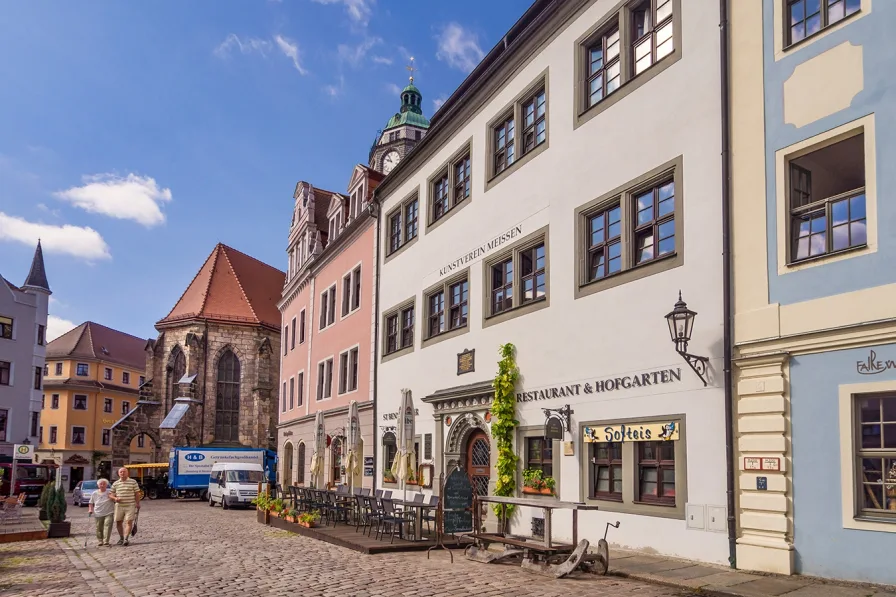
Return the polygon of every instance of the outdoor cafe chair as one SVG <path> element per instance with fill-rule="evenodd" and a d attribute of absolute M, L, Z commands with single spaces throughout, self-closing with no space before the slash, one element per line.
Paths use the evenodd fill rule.
<path fill-rule="evenodd" d="M 375 497 L 378 498 L 379 498 L 383 497 L 384 490 L 380 489 L 376 489 L 375 492 Z"/>
<path fill-rule="evenodd" d="M 431 495 L 429 498 L 428 505 L 431 506 L 423 512 L 423 516 L 422 520 L 427 523 L 427 530 L 431 533 L 431 528 L 430 523 L 435 523 L 435 510 L 438 506 L 439 502 L 439 496 Z"/>
<path fill-rule="evenodd" d="M 361 495 L 361 488 L 359 487 L 354 487 L 352 491 L 352 495 L 357 496 Z"/>
<path fill-rule="evenodd" d="M 392 494 L 392 490 L 383 490 L 383 494 L 379 497 L 382 499 L 391 499 Z"/>
<path fill-rule="evenodd" d="M 367 534 L 368 538 L 373 527 L 375 522 L 378 528 L 382 519 L 383 513 L 376 497 L 366 496 L 362 498 L 365 503 L 365 509 L 368 529 Z"/>
<path fill-rule="evenodd" d="M 371 495 L 371 491 L 370 488 L 361 488 L 361 494 L 359 495 L 365 496 L 369 496 Z"/>
<path fill-rule="evenodd" d="M 335 527 L 341 515 L 344 522 L 348 525 L 348 518 L 352 508 L 336 498 L 338 496 L 334 493 L 328 492 L 328 508 L 333 514 L 334 527 Z"/>
<path fill-rule="evenodd" d="M 425 495 L 422 493 L 417 493 L 414 495 L 413 502 L 416 503 L 424 503 Z"/>
<path fill-rule="evenodd" d="M 392 500 L 387 498 L 382 498 L 383 511 L 383 515 L 378 526 L 379 538 L 383 538 L 386 525 L 389 525 L 390 539 L 390 544 L 394 542 L 395 533 L 398 532 L 400 537 L 402 525 L 408 521 L 404 513 L 396 510 Z"/>
<path fill-rule="evenodd" d="M 369 525 L 368 508 L 366 501 L 363 496 L 358 495 L 354 496 L 356 513 L 355 518 L 355 532 L 358 532 L 359 529 L 364 530 Z"/>

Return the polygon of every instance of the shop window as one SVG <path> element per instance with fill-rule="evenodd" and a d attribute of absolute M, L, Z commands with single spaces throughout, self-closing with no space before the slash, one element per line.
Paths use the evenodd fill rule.
<path fill-rule="evenodd" d="M 73 400 L 73 410 L 87 410 L 87 401 L 88 397 L 85 395 L 74 395 Z"/>
<path fill-rule="evenodd" d="M 591 452 L 592 477 L 591 493 L 590 498 L 595 499 L 608 499 L 622 502 L 623 476 L 622 442 L 602 442 L 600 443 L 592 443 L 590 448 Z"/>
<path fill-rule="evenodd" d="M 397 454 L 397 444 L 395 435 L 391 432 L 386 432 L 383 437 L 383 457 L 384 461 L 383 470 L 384 480 L 388 482 L 395 482 L 395 479 L 392 477 L 391 470 L 393 463 Z"/>
<path fill-rule="evenodd" d="M 862 133 L 789 160 L 788 165 L 788 183 L 790 222 L 790 264 L 867 245 L 864 137 Z"/>
<path fill-rule="evenodd" d="M 638 443 L 638 494 L 640 501 L 665 505 L 675 505 L 675 464 L 674 443 L 665 441 L 647 441 Z"/>
<path fill-rule="evenodd" d="M 857 478 L 859 492 L 858 515 L 862 517 L 885 518 L 896 522 L 896 395 L 862 396 L 856 400 L 857 439 L 855 451 Z"/>

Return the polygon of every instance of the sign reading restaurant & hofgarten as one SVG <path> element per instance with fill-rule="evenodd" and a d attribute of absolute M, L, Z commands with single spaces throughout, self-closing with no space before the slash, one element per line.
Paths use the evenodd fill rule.
<path fill-rule="evenodd" d="M 516 393 L 516 402 L 526 402 L 591 394 L 609 392 L 634 388 L 681 382 L 681 368 L 672 368 L 644 373 L 640 373 L 590 382 L 569 384 Z"/>

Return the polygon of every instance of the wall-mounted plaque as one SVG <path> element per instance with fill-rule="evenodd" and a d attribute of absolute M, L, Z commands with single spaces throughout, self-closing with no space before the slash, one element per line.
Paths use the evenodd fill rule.
<path fill-rule="evenodd" d="M 364 466 L 366 467 L 370 467 L 374 466 L 374 457 L 372 456 L 364 456 Z"/>
<path fill-rule="evenodd" d="M 457 375 L 461 375 L 467 373 L 474 372 L 475 368 L 475 349 L 469 349 L 457 354 Z"/>
<path fill-rule="evenodd" d="M 373 477 L 374 475 L 374 467 L 372 466 L 365 466 L 364 469 L 364 476 L 367 477 Z"/>

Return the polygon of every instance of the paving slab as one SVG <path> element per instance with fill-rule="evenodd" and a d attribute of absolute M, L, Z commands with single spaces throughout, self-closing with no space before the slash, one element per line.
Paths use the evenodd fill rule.
<path fill-rule="evenodd" d="M 687 567 L 668 570 L 664 572 L 663 576 L 672 579 L 676 579 L 687 580 L 707 577 L 713 575 L 717 575 L 724 572 L 717 568 L 691 564 Z"/>
<path fill-rule="evenodd" d="M 747 583 L 742 583 L 729 587 L 729 592 L 733 595 L 737 595 L 747 597 L 775 597 L 798 590 L 812 584 L 812 580 L 770 577 L 759 577 Z"/>
<path fill-rule="evenodd" d="M 869 597 L 873 589 L 828 584 L 818 582 L 785 594 L 785 597 Z"/>

